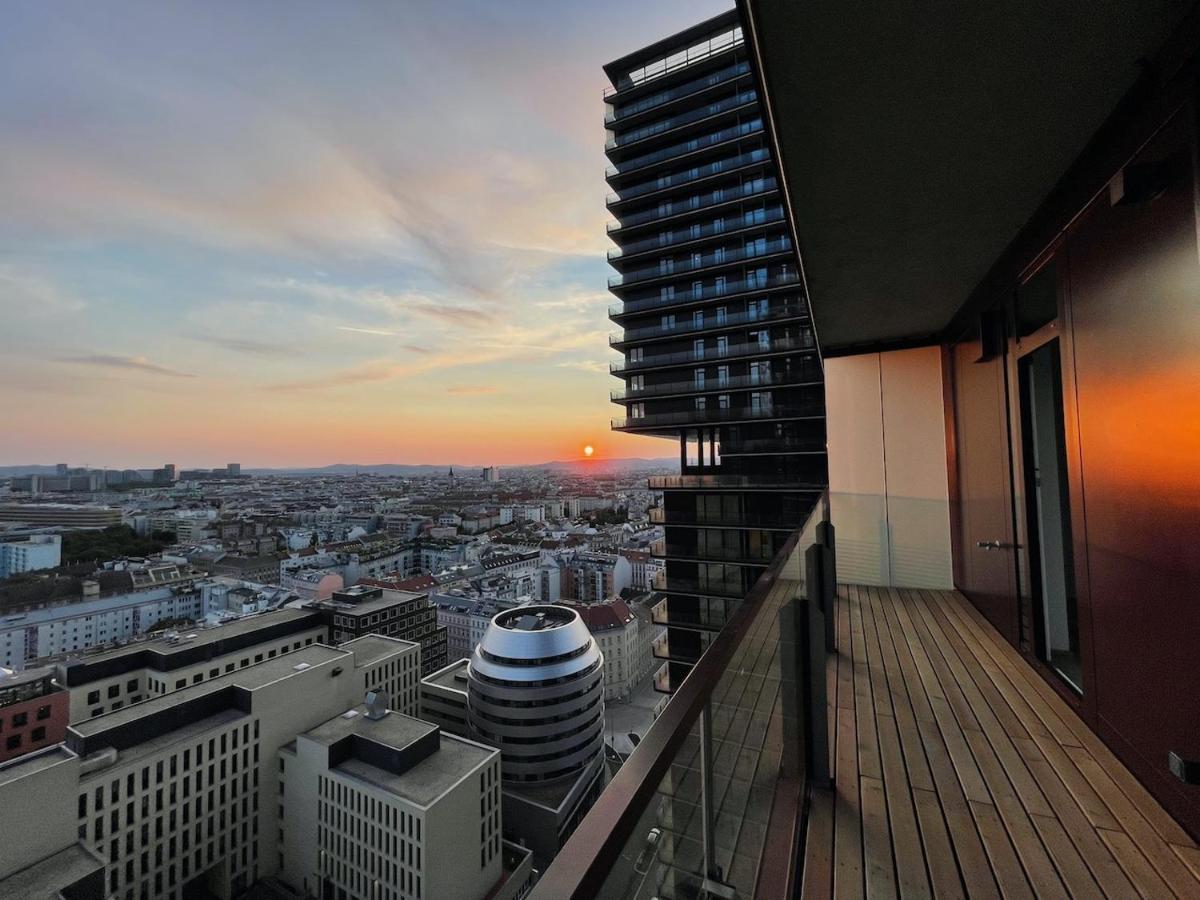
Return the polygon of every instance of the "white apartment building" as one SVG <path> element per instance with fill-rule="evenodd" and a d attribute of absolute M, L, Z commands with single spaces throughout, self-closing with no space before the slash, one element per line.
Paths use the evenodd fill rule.
<path fill-rule="evenodd" d="M 57 534 L 35 534 L 23 538 L 0 541 L 0 579 L 26 572 L 57 567 L 61 561 L 61 536 Z"/>
<path fill-rule="evenodd" d="M 144 587 L 138 586 L 102 597 L 97 583 L 85 581 L 81 600 L 60 602 L 42 607 L 14 610 L 0 617 L 0 664 L 7 668 L 22 669 L 32 660 L 81 651 L 118 640 L 126 640 L 144 633 L 163 620 L 182 619 L 193 621 L 203 617 L 203 606 L 196 574 L 180 569 L 175 578 L 162 577 L 157 584 Z"/>
<path fill-rule="evenodd" d="M 500 751 L 443 731 L 436 725 L 394 712 L 373 696 L 363 705 L 336 716 L 301 735 L 279 752 L 280 805 L 285 822 L 279 867 L 282 879 L 293 887 L 315 895 L 332 887 L 335 897 L 393 899 L 421 897 L 481 900 L 502 882 Z"/>
<path fill-rule="evenodd" d="M 624 601 L 614 600 L 609 602 L 584 605 L 566 604 L 577 611 L 603 654 L 604 660 L 604 689 L 606 702 L 627 699 L 637 685 L 650 671 L 650 662 L 643 651 L 644 637 L 640 620 Z"/>

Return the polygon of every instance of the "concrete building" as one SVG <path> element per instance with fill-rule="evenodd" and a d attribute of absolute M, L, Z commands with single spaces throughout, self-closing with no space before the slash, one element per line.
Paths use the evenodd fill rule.
<path fill-rule="evenodd" d="M 16 522 L 34 525 L 61 526 L 71 528 L 103 528 L 122 523 L 122 512 L 119 508 L 55 503 L 11 503 L 0 505 L 0 522 Z"/>
<path fill-rule="evenodd" d="M 469 660 L 464 657 L 421 679 L 419 691 L 419 717 L 429 722 L 439 725 L 444 731 L 465 737 L 471 735 L 467 710 L 468 696 L 467 689 Z"/>
<path fill-rule="evenodd" d="M 171 565 L 113 575 L 121 586 L 102 591 L 97 580 L 84 580 L 80 598 L 6 610 L 0 621 L 0 665 L 19 670 L 33 660 L 80 651 L 143 634 L 162 620 L 197 620 L 203 615 L 201 595 L 197 583 L 201 575 L 187 567 Z"/>
<path fill-rule="evenodd" d="M 282 587 L 297 594 L 302 599 L 310 602 L 325 601 L 345 586 L 343 577 L 340 573 L 329 569 L 292 568 L 281 572 L 279 582 Z"/>
<path fill-rule="evenodd" d="M 16 672 L 6 669 L 0 670 L 0 764 L 63 741 L 68 721 L 69 702 L 67 693 L 53 682 L 54 671 L 50 666 Z"/>
<path fill-rule="evenodd" d="M 239 619 L 216 627 L 169 632 L 153 640 L 143 640 L 69 659 L 57 665 L 57 681 L 69 692 L 70 722 L 77 722 L 176 691 L 327 640 L 329 633 L 321 615 L 315 611 L 285 609 Z"/>
<path fill-rule="evenodd" d="M 588 552 L 579 552 L 564 561 L 561 598 L 586 603 L 602 602 L 615 597 L 632 584 L 632 566 L 629 560 L 623 556 L 615 554 Z"/>
<path fill-rule="evenodd" d="M 443 667 L 447 662 L 447 637 L 445 628 L 438 625 L 436 608 L 430 603 L 429 594 L 401 591 L 362 583 L 335 593 L 325 602 L 311 605 L 322 612 L 333 642 L 338 643 L 368 634 L 381 634 L 419 643 L 421 647 L 421 672 L 425 675 Z"/>
<path fill-rule="evenodd" d="M 449 733 L 432 724 L 388 710 L 382 697 L 370 696 L 367 703 L 333 717 L 296 738 L 279 752 L 280 805 L 284 822 L 280 872 L 283 881 L 312 895 L 358 898 L 442 897 L 481 900 L 505 882 L 501 853 L 500 758 L 497 750 Z"/>
<path fill-rule="evenodd" d="M 61 562 L 61 536 L 57 534 L 33 534 L 18 540 L 0 540 L 0 579 L 25 572 L 58 567 Z"/>
<path fill-rule="evenodd" d="M 468 720 L 472 737 L 501 750 L 504 785 L 504 817 L 509 838 L 532 850 L 537 864 L 551 860 L 602 790 L 604 782 L 603 736 L 604 719 L 603 656 L 578 614 L 568 607 L 540 605 L 523 607 L 497 615 L 472 656 L 467 669 Z"/>
<path fill-rule="evenodd" d="M 650 667 L 644 653 L 641 621 L 624 601 L 618 599 L 600 603 L 571 605 L 581 618 L 603 654 L 604 697 L 606 702 L 625 700 L 643 677 L 649 674 Z"/>

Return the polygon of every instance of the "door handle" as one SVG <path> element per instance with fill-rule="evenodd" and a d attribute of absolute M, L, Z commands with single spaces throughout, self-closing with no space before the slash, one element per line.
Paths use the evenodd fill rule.
<path fill-rule="evenodd" d="M 1010 543 L 1002 542 L 998 540 L 990 541 L 977 541 L 977 547 L 986 550 L 992 550 L 1015 549 L 1017 545 Z"/>

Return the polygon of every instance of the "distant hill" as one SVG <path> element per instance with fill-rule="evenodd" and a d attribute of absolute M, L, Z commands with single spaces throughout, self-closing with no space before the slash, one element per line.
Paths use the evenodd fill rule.
<path fill-rule="evenodd" d="M 245 474 L 272 474 L 298 476 L 348 475 L 356 473 L 386 475 L 402 477 L 429 476 L 445 472 L 452 467 L 448 464 L 346 464 L 342 463 L 310 468 L 243 468 Z M 525 465 L 501 466 L 502 471 L 509 469 L 545 469 L 559 471 L 567 470 L 604 472 L 625 471 L 637 471 L 666 468 L 677 469 L 678 465 L 676 458 L 651 459 L 639 458 L 614 458 L 610 459 L 592 459 L 564 460 Z M 458 475 L 479 474 L 482 466 L 454 466 Z"/>

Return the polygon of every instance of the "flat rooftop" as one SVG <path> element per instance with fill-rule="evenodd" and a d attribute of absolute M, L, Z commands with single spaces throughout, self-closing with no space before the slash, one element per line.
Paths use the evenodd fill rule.
<path fill-rule="evenodd" d="M 449 689 L 465 691 L 466 687 L 467 668 L 469 663 L 469 659 L 464 658 L 438 670 L 423 678 L 421 682 Z"/>
<path fill-rule="evenodd" d="M 42 750 L 24 755 L 0 765 L 0 784 L 7 783 L 39 772 L 75 758 L 75 754 L 69 751 L 62 743 Z"/>
<path fill-rule="evenodd" d="M 59 897 L 61 892 L 97 871 L 103 871 L 104 865 L 103 859 L 79 843 L 76 843 L 0 881 L 0 894 L 7 900 L 46 900 Z"/>
<path fill-rule="evenodd" d="M 394 589 L 384 589 L 383 595 L 379 597 L 368 597 L 356 602 L 346 602 L 335 596 L 328 601 L 323 601 L 339 611 L 357 616 L 375 612 L 418 599 L 428 599 L 428 594 L 424 592 L 413 592 Z M 346 592 L 337 592 L 337 595 L 342 595 Z"/>
<path fill-rule="evenodd" d="M 162 637 L 144 641 L 134 641 L 124 645 L 81 655 L 76 661 L 86 664 L 125 657 L 146 651 L 156 654 L 167 656 L 221 641 L 252 634 L 265 628 L 304 619 L 313 619 L 315 625 L 320 624 L 311 610 L 284 608 L 245 616 L 217 626 L 175 629 L 181 639 L 173 643 Z"/>
<path fill-rule="evenodd" d="M 306 737 L 328 745 L 353 735 L 400 751 L 433 734 L 437 734 L 438 749 L 398 774 L 356 757 L 352 757 L 334 766 L 334 771 L 377 787 L 418 806 L 426 808 L 499 751 L 440 731 L 438 726 L 392 711 L 382 718 L 374 720 L 367 718 L 364 706 L 356 709 L 358 715 L 351 718 L 335 717 L 307 733 Z"/>
<path fill-rule="evenodd" d="M 287 654 L 215 677 L 199 684 L 187 686 L 164 695 L 154 697 L 130 706 L 73 724 L 70 728 L 87 738 L 170 710 L 184 703 L 234 686 L 252 691 L 293 675 L 310 667 L 336 660 L 349 658 L 347 652 L 323 645 L 313 644 Z"/>
<path fill-rule="evenodd" d="M 342 644 L 340 648 L 354 653 L 356 666 L 360 667 L 371 665 L 380 660 L 411 647 L 420 647 L 418 643 L 388 636 L 373 634 L 367 634 Z"/>

